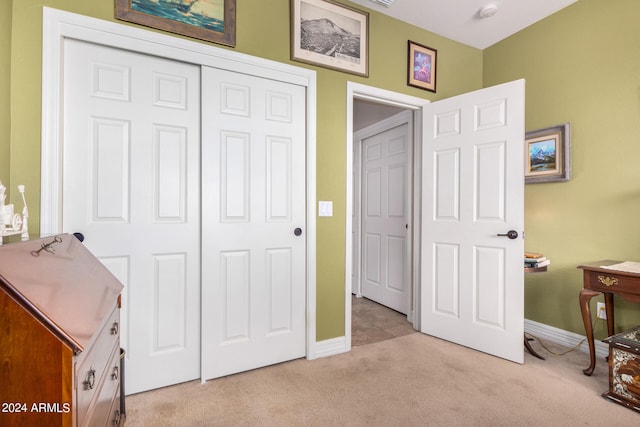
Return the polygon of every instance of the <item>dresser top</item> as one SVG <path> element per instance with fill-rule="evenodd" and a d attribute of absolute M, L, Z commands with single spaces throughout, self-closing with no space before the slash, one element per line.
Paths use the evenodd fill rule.
<path fill-rule="evenodd" d="M 55 335 L 66 343 L 76 352 L 83 350 L 114 307 L 123 286 L 74 235 L 63 234 L 58 236 L 0 246 L 0 288 L 28 311 Z"/>

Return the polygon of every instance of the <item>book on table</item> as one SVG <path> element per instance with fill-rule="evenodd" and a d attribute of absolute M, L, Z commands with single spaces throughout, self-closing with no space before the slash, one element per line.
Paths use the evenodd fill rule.
<path fill-rule="evenodd" d="M 538 262 L 529 262 L 525 261 L 525 267 L 530 268 L 537 268 L 544 267 L 550 265 L 550 260 L 546 259 Z"/>
<path fill-rule="evenodd" d="M 545 257 L 544 254 L 535 252 L 524 251 L 524 256 L 525 258 L 536 259 L 543 258 Z"/>

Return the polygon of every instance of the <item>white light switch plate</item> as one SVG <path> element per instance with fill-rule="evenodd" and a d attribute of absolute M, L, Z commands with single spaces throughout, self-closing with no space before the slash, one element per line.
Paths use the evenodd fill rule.
<path fill-rule="evenodd" d="M 319 216 L 329 216 L 327 217 L 333 216 L 333 205 L 332 201 L 319 201 L 319 208 L 318 210 Z"/>

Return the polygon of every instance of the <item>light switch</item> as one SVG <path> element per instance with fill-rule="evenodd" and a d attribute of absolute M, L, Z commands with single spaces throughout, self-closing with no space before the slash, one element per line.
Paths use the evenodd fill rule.
<path fill-rule="evenodd" d="M 319 207 L 318 212 L 319 210 L 319 216 L 329 216 L 329 217 L 333 215 L 333 202 L 331 201 L 319 201 Z"/>

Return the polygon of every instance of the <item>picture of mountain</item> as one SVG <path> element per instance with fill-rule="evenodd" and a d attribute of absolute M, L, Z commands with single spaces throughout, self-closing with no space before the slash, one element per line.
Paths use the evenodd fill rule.
<path fill-rule="evenodd" d="M 291 0 L 292 10 L 291 59 L 298 61 L 368 77 L 368 34 L 369 16 L 366 12 L 337 3 L 331 0 Z"/>
<path fill-rule="evenodd" d="M 302 2 L 300 20 L 300 49 L 356 63 L 360 62 L 361 54 L 360 49 L 361 41 L 359 32 L 360 26 L 358 21 L 315 6 L 308 3 Z"/>
<path fill-rule="evenodd" d="M 550 171 L 558 169 L 557 162 L 556 143 L 555 139 L 550 139 L 534 142 L 529 145 L 530 170 L 533 172 Z"/>

